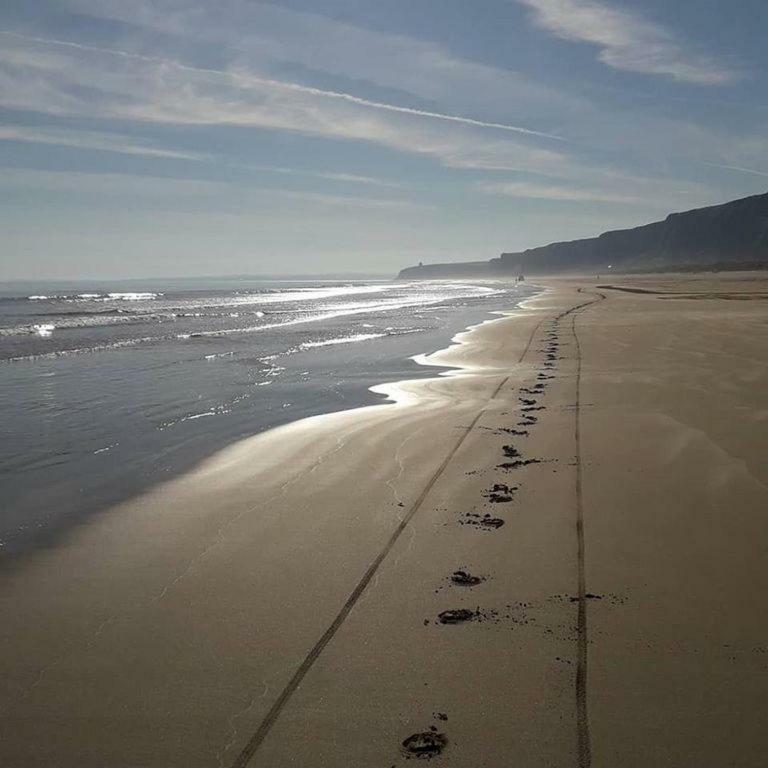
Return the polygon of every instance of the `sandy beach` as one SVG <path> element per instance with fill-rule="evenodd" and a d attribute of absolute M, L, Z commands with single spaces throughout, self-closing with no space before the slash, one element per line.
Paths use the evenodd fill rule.
<path fill-rule="evenodd" d="M 9 768 L 95 768 L 399 766 L 422 756 L 444 766 L 671 766 L 680 767 L 763 766 L 768 745 L 768 621 L 765 614 L 768 484 L 768 277 L 750 273 L 536 280 L 544 291 L 522 308 L 470 330 L 431 361 L 456 368 L 451 374 L 386 387 L 393 404 L 305 419 L 237 443 L 185 475 L 87 521 L 56 546 L 31 556 L 3 576 L 0 588 L 0 765 Z"/>

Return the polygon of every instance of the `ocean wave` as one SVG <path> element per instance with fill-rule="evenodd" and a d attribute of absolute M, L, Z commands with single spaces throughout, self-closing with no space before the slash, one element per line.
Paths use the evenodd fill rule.
<path fill-rule="evenodd" d="M 330 320 L 360 315 L 379 316 L 379 322 L 385 314 L 411 308 L 411 319 L 417 319 L 419 310 L 445 307 L 472 295 L 484 297 L 506 291 L 482 286 L 463 286 L 457 291 L 455 286 L 442 287 L 430 294 L 427 286 L 420 285 L 415 293 L 402 295 L 403 285 L 386 284 L 373 286 L 335 286 L 331 288 L 292 289 L 268 295 L 262 294 L 233 297 L 238 300 L 265 302 L 272 298 L 282 300 L 295 296 L 327 299 L 332 294 L 378 293 L 377 299 L 359 300 L 353 298 L 347 303 L 322 301 L 315 305 L 295 306 L 285 309 L 244 311 L 225 300 L 190 302 L 173 297 L 162 305 L 141 305 L 139 298 L 163 296 L 153 292 L 112 292 L 95 298 L 81 299 L 83 312 L 56 316 L 55 312 L 38 313 L 28 319 L 28 325 L 0 329 L 0 336 L 5 337 L 17 334 L 58 335 L 63 329 L 129 323 L 150 324 L 159 328 L 165 320 L 175 322 L 185 316 L 204 320 L 208 317 L 236 320 L 240 316 L 241 323 L 221 323 L 226 327 L 212 328 L 179 327 L 179 333 L 158 334 L 91 344 L 85 343 L 73 349 L 43 351 L 15 349 L 0 355 L 0 361 L 18 361 L 113 350 L 148 343 L 177 340 L 192 344 L 195 339 L 227 338 L 233 335 L 244 335 L 265 331 L 287 329 L 292 326 L 317 324 Z M 307 342 L 303 349 L 380 338 L 379 323 L 352 324 L 340 339 L 319 339 Z M 88 302 L 102 301 L 104 296 L 121 297 L 128 303 L 139 303 L 136 307 L 108 306 L 102 309 Z M 207 304 L 217 308 L 215 313 L 197 312 Z M 373 329 L 362 334 L 348 333 L 365 326 Z M 395 289 L 400 293 L 389 295 L 385 292 Z M 391 326 L 385 333 L 390 336 L 393 331 Z M 254 318 L 254 322 L 247 322 L 246 317 Z M 300 347 L 294 347 L 289 353 L 297 351 Z"/>
<path fill-rule="evenodd" d="M 114 443 L 109 445 L 93 451 L 93 454 L 96 455 L 107 452 L 120 445 L 119 441 Z"/>
<path fill-rule="evenodd" d="M 358 342 L 385 337 L 390 334 L 382 333 L 369 333 L 365 334 L 356 334 L 349 336 L 314 342 L 305 342 L 300 345 L 300 349 L 307 349 Z"/>
<path fill-rule="evenodd" d="M 251 305 L 267 305 L 288 303 L 299 304 L 361 294 L 383 293 L 400 287 L 395 285 L 383 285 L 379 286 L 341 286 L 330 288 L 321 288 L 285 289 L 256 292 L 238 292 L 233 295 L 214 300 L 209 297 L 204 299 L 193 299 L 177 300 L 166 308 L 179 312 L 209 309 L 219 309 L 223 311 L 229 308 L 240 308 Z M 249 314 L 263 315 L 264 311 L 257 311 Z"/>
<path fill-rule="evenodd" d="M 163 293 L 141 292 L 116 292 L 112 293 L 108 293 L 107 298 L 111 300 L 137 301 L 152 300 L 160 297 L 164 295 Z"/>
<path fill-rule="evenodd" d="M 154 300 L 165 295 L 159 292 L 107 292 L 105 293 L 87 293 L 32 295 L 26 297 L 26 300 L 33 301 L 60 301 L 77 302 L 100 301 L 139 301 Z"/>
<path fill-rule="evenodd" d="M 110 308 L 106 309 L 61 309 L 34 313 L 36 317 L 78 317 L 120 315 L 130 311 L 119 308 Z"/>
<path fill-rule="evenodd" d="M 231 406 L 245 398 L 241 396 L 233 399 L 231 403 L 215 406 L 203 411 L 190 413 L 175 419 L 169 419 L 160 423 L 157 427 L 158 431 L 163 431 L 171 427 L 187 422 L 231 413 L 232 409 Z"/>
<path fill-rule="evenodd" d="M 53 312 L 36 315 L 36 317 L 49 319 L 56 322 L 33 323 L 5 328 L 0 328 L 0 337 L 22 336 L 32 334 L 37 334 L 43 336 L 50 336 L 53 331 L 85 329 L 147 323 L 175 319 L 176 315 L 172 313 L 155 313 L 127 314 L 111 312 L 103 312 L 82 314 L 78 313 L 69 313 L 61 314 Z"/>
<path fill-rule="evenodd" d="M 109 351 L 138 345 L 146 343 L 161 342 L 169 339 L 169 337 L 144 337 L 139 338 L 123 340 L 80 348 L 57 350 L 39 353 L 35 353 L 4 358 L 0 358 L 0 363 L 5 362 L 10 363 L 25 362 L 46 359 L 53 359 L 66 357 L 103 351 Z"/>
<path fill-rule="evenodd" d="M 401 299 L 378 303 L 370 306 L 347 308 L 304 315 L 280 322 L 221 329 L 178 334 L 176 338 L 183 340 L 192 338 L 221 337 L 236 334 L 246 334 L 303 324 L 318 322 L 338 318 L 380 312 L 386 312 L 415 307 L 429 306 L 445 301 L 444 296 L 430 300 L 421 298 L 417 300 Z"/>
<path fill-rule="evenodd" d="M 21 326 L 14 326 L 7 328 L 0 328 L 0 338 L 25 335 L 29 335 L 50 336 L 56 327 L 55 324 L 44 323 L 46 324 L 32 324 Z"/>

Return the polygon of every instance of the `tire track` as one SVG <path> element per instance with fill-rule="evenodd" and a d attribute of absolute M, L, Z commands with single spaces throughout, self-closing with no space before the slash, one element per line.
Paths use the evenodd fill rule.
<path fill-rule="evenodd" d="M 428 495 L 464 442 L 511 377 L 509 373 L 500 382 L 487 401 L 462 433 L 411 507 L 399 523 L 382 549 L 373 561 L 343 605 L 333 621 L 306 656 L 243 749 L 231 765 L 231 768 L 246 768 L 271 730 L 286 705 L 318 658 L 333 638 L 346 619 L 385 559 L 409 523 L 422 506 Z M 544 319 L 543 317 L 533 328 L 527 343 L 516 363 L 521 363 L 527 354 L 534 338 Z"/>
<path fill-rule="evenodd" d="M 576 521 L 578 588 L 577 613 L 577 665 L 575 685 L 577 740 L 577 768 L 590 768 L 592 762 L 591 739 L 587 694 L 588 674 L 588 622 L 586 588 L 586 570 L 584 532 L 584 520 L 581 449 L 580 408 L 582 356 L 580 342 L 576 329 L 576 319 L 578 314 L 607 297 L 599 292 L 596 298 L 574 308 L 567 314 L 571 314 L 571 329 L 574 339 L 576 350 L 575 415 L 574 430 L 576 453 L 575 461 L 576 469 Z"/>

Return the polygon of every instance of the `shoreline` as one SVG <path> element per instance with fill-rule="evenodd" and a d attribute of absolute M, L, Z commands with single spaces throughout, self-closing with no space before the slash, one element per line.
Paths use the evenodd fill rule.
<path fill-rule="evenodd" d="M 64 768 L 250 766 L 407 765 L 409 739 L 435 739 L 441 765 L 493 768 L 513 758 L 522 765 L 563 766 L 601 764 L 641 768 L 652 763 L 761 765 L 765 749 L 764 623 L 761 600 L 768 578 L 761 546 L 766 532 L 765 395 L 764 306 L 758 301 L 724 301 L 721 282 L 713 277 L 698 301 L 619 292 L 585 306 L 599 294 L 590 279 L 541 280 L 546 289 L 512 315 L 483 322 L 439 355 L 441 363 L 461 362 L 464 369 L 397 385 L 398 406 L 312 417 L 239 442 L 186 478 L 178 478 L 84 528 L 64 546 L 39 555 L 2 583 L 0 756 L 9 767 L 56 764 Z M 653 285 L 664 287 L 679 278 L 658 277 Z"/>
<path fill-rule="evenodd" d="M 401 506 L 417 495 L 443 459 L 440 449 L 433 455 L 432 447 L 455 440 L 454 420 L 485 402 L 497 385 L 500 371 L 488 358 L 509 336 L 498 329 L 514 328 L 528 336 L 536 313 L 528 307 L 480 323 L 440 353 L 440 363 L 468 370 L 387 385 L 387 395 L 398 398 L 397 407 L 372 406 L 302 419 L 237 442 L 201 463 L 194 472 L 169 481 L 76 529 L 58 548 L 32 554 L 2 581 L 2 605 L 12 620 L 5 623 L 0 645 L 8 665 L 0 695 L 0 709 L 7 723 L 19 721 L 10 714 L 36 704 L 42 694 L 53 705 L 74 695 L 92 718 L 103 693 L 62 689 L 60 675 L 98 663 L 110 670 L 111 695 L 136 702 L 135 717 L 154 708 L 144 697 L 155 698 L 171 685 L 196 686 L 195 680 L 171 682 L 178 661 L 163 657 L 192 631 L 216 635 L 234 619 L 243 623 L 237 633 L 246 643 L 266 615 L 286 623 L 278 636 L 294 635 L 283 650 L 273 646 L 267 668 L 257 675 L 271 688 L 307 642 L 313 642 L 340 596 L 349 591 L 401 517 Z M 252 585 L 264 603 L 252 617 L 236 613 L 212 617 L 235 599 L 249 602 L 242 592 L 255 576 L 241 550 L 243 535 L 260 551 L 258 586 Z M 138 669 L 123 679 L 126 660 L 167 670 L 144 689 L 132 692 Z M 192 627 L 184 628 L 189 589 L 198 595 L 219 595 Z M 114 748 L 131 751 L 146 741 L 130 729 L 115 734 Z M 301 627 L 305 600 L 327 606 Z M 291 561 L 311 564 L 309 570 L 280 575 L 289 552 Z M 240 661 L 225 676 L 225 689 L 244 676 Z M 61 732 L 50 741 L 55 755 L 73 736 Z M 227 707 L 222 700 L 209 715 L 224 718 L 221 731 L 226 733 Z M 206 759 L 185 755 L 184 765 L 210 765 L 211 754 Z M 353 489 L 353 484 L 363 461 L 369 478 Z M 205 652 L 197 661 L 204 675 L 210 674 Z M 179 759 L 165 754 L 157 764 L 170 765 Z M 337 492 L 346 493 L 345 507 L 338 507 Z M 242 693 L 249 702 L 253 694 L 250 682 Z M 93 684 L 87 675 L 75 687 Z M 305 589 L 313 582 L 323 590 Z M 184 729 L 185 718 L 173 719 Z"/>
<path fill-rule="evenodd" d="M 231 445 L 274 428 L 313 416 L 372 406 L 386 402 L 386 394 L 376 386 L 438 375 L 439 363 L 419 364 L 425 349 L 435 351 L 451 345 L 453 337 L 466 330 L 467 322 L 483 321 L 493 311 L 479 306 L 456 309 L 446 328 L 405 336 L 394 336 L 373 342 L 377 347 L 357 353 L 367 364 L 352 362 L 350 370 L 345 368 L 344 350 L 331 349 L 316 360 L 307 354 L 290 356 L 287 372 L 270 388 L 265 400 L 263 389 L 254 396 L 245 385 L 221 395 L 222 399 L 243 400 L 243 408 L 217 414 L 219 406 L 212 404 L 215 418 L 196 421 L 196 415 L 190 420 L 166 408 L 173 432 L 147 430 L 141 435 L 131 432 L 126 442 L 100 414 L 104 437 L 95 445 L 59 446 L 67 463 L 54 466 L 53 473 L 43 474 L 46 461 L 59 461 L 58 455 L 37 458 L 43 469 L 25 477 L 29 490 L 11 487 L 0 533 L 0 572 L 7 572 L 37 549 L 48 549 L 66 538 L 70 531 L 171 479 L 195 471 L 196 466 Z M 309 385 L 302 386 L 298 372 L 303 364 L 314 372 Z M 234 374 L 223 370 L 216 373 L 229 382 Z M 46 515 L 43 510 L 50 506 L 56 509 L 55 515 Z M 191 410 L 204 411 L 211 403 L 199 409 L 189 402 Z M 199 373 L 210 380 L 211 373 Z"/>
<path fill-rule="evenodd" d="M 499 370 L 493 366 L 484 366 L 460 361 L 462 348 L 472 346 L 472 336 L 474 332 L 488 325 L 505 321 L 518 316 L 519 310 L 526 310 L 525 304 L 543 296 L 548 290 L 542 288 L 539 292 L 521 302 L 518 306 L 507 311 L 497 310 L 489 313 L 500 316 L 483 320 L 467 327 L 453 336 L 447 346 L 429 353 L 419 353 L 408 358 L 421 366 L 435 369 L 430 375 L 426 372 L 424 378 L 408 378 L 371 385 L 366 390 L 386 398 L 379 402 L 336 411 L 329 411 L 312 415 L 272 427 L 262 432 L 242 438 L 226 446 L 200 462 L 186 474 L 193 474 L 203 469 L 210 462 L 215 466 L 220 455 L 228 452 L 239 453 L 252 447 L 253 441 L 261 439 L 280 439 L 285 435 L 303 431 L 312 432 L 317 426 L 326 426 L 325 421 L 337 419 L 342 427 L 353 415 L 376 422 L 376 416 L 387 416 L 380 408 L 411 408 L 427 405 L 432 388 L 429 383 L 465 376 L 484 370 Z M 215 471 L 215 467 L 204 471 Z"/>

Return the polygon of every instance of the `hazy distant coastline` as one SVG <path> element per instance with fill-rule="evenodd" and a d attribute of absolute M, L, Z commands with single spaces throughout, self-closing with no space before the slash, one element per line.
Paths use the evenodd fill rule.
<path fill-rule="evenodd" d="M 500 257 L 486 262 L 431 264 L 403 269 L 398 276 L 403 279 L 530 275 L 619 272 L 645 273 L 670 271 L 733 270 L 755 270 L 768 268 L 768 193 L 733 201 L 720 205 L 671 214 L 663 220 L 631 229 L 605 232 L 598 237 L 551 244 L 514 253 L 502 253 Z"/>

